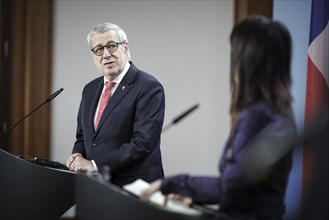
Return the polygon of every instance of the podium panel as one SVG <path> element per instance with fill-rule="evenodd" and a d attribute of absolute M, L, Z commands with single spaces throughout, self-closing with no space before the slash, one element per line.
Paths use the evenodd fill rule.
<path fill-rule="evenodd" d="M 166 220 L 178 219 L 185 220 L 212 220 L 216 219 L 221 220 L 231 220 L 230 218 L 218 215 L 200 214 L 202 215 L 191 215 L 183 214 L 171 211 L 165 208 L 141 201 L 135 196 L 117 186 L 101 180 L 95 176 L 81 173 L 76 175 L 76 189 L 75 193 L 76 203 L 76 218 L 79 220 L 99 220 L 103 219 L 109 220 L 113 219 L 114 220 L 149 220 L 147 219 Z"/>
<path fill-rule="evenodd" d="M 75 204 L 74 197 L 74 188 L 75 174 L 69 171 L 51 168 L 38 165 L 21 158 L 19 158 L 5 151 L 0 149 L 0 220 L 25 219 L 57 219 L 65 213 L 70 208 Z"/>

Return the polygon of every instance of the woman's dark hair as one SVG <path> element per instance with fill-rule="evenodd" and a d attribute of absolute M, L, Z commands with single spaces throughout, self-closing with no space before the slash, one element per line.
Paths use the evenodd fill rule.
<path fill-rule="evenodd" d="M 292 44 L 289 32 L 285 26 L 281 22 L 271 20 L 261 16 L 252 16 L 247 18 L 234 27 L 230 36 L 231 50 L 231 92 L 232 96 L 231 105 L 231 114 L 236 115 L 248 105 L 260 100 L 266 101 L 271 107 L 274 112 L 286 114 L 290 113 L 292 98 L 290 92 L 291 79 L 290 70 Z"/>

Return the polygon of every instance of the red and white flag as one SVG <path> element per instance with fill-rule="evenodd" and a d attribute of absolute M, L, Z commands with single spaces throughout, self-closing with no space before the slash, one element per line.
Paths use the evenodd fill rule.
<path fill-rule="evenodd" d="M 329 33 L 329 28 L 328 24 L 329 16 L 329 0 L 313 0 L 312 3 L 310 30 L 310 37 L 309 41 L 307 71 L 306 92 L 305 113 L 304 126 L 307 130 L 316 120 L 324 114 L 328 114 L 329 106 Z M 312 168 L 312 155 L 311 148 L 308 147 L 303 150 L 303 185 L 302 187 L 304 192 L 305 187 Z"/>

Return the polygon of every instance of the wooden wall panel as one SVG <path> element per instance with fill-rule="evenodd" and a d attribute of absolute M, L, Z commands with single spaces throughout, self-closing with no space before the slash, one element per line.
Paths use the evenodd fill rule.
<path fill-rule="evenodd" d="M 272 19 L 273 15 L 273 0 L 235 0 L 235 14 L 234 12 L 235 23 L 237 23 L 246 17 L 250 15 L 262 15 L 271 19 Z"/>
<path fill-rule="evenodd" d="M 10 109 L 9 124 L 13 124 L 18 121 L 41 104 L 51 93 L 51 82 L 52 24 L 52 1 L 40 0 L 11 0 L 10 61 L 10 68 L 11 76 L 9 81 L 11 98 L 9 102 Z M 29 157 L 49 158 L 50 132 L 50 102 L 33 114 L 8 134 L 8 151 L 13 154 Z"/>
<path fill-rule="evenodd" d="M 9 1 L 5 0 L 0 0 L 0 133 L 2 134 L 6 128 L 7 124 L 7 120 L 8 112 L 6 107 L 7 103 L 8 92 L 7 79 L 9 73 L 8 70 L 9 67 L 8 62 L 8 43 L 9 35 L 8 31 L 9 24 L 8 22 L 10 14 L 8 10 L 9 6 Z M 7 144 L 5 139 L 0 137 L 0 148 L 7 150 L 6 149 Z"/>

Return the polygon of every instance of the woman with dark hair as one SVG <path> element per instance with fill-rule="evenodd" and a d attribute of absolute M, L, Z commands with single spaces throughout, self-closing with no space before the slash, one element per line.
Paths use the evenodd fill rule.
<path fill-rule="evenodd" d="M 153 182 L 149 188 L 142 192 L 141 199 L 146 201 L 155 191 L 159 190 L 166 195 L 172 194 L 190 198 L 196 204 L 219 204 L 219 212 L 243 219 L 281 219 L 285 212 L 284 196 L 292 163 L 292 147 L 281 140 L 282 146 L 277 146 L 272 143 L 267 144 L 262 137 L 262 142 L 258 141 L 260 134 L 269 136 L 267 140 L 272 140 L 276 137 L 282 137 L 291 143 L 296 133 L 291 107 L 292 98 L 290 92 L 291 78 L 290 73 L 291 51 L 291 40 L 290 35 L 286 27 L 278 21 L 273 21 L 261 16 L 253 16 L 244 20 L 234 27 L 230 36 L 231 50 L 231 106 L 232 128 L 219 163 L 220 176 L 192 176 L 184 174 L 168 177 Z M 281 154 L 275 155 L 270 159 L 271 163 L 266 165 L 264 175 L 251 178 L 249 167 L 246 161 L 256 161 L 261 158 L 256 157 L 251 160 L 249 152 L 254 149 L 256 145 L 262 145 L 261 149 L 271 152 L 275 152 L 275 148 L 281 149 Z M 263 164 L 257 162 L 252 164 L 254 170 Z"/>

